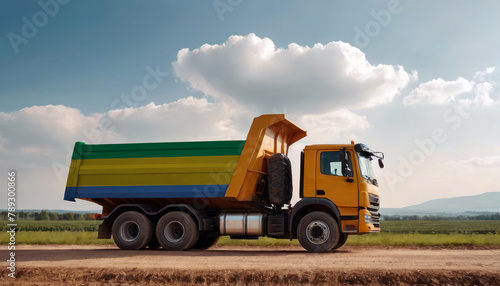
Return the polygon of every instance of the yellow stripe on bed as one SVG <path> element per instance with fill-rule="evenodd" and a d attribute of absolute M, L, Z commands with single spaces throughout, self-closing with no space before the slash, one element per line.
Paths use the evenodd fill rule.
<path fill-rule="evenodd" d="M 211 185 L 220 184 L 228 185 L 240 156 L 232 156 L 163 157 L 147 158 L 92 159 L 85 159 L 80 161 L 77 180 L 68 180 L 67 187 L 102 186 L 130 186 L 153 185 L 200 185 L 207 184 Z M 73 160 L 71 165 L 75 165 L 77 160 Z M 70 173 L 74 170 L 70 168 Z"/>

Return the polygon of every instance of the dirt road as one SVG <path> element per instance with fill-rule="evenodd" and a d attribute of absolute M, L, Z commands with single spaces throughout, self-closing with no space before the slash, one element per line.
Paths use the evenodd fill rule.
<path fill-rule="evenodd" d="M 454 247 L 450 248 L 346 247 L 333 253 L 323 254 L 311 254 L 299 247 L 239 247 L 219 246 L 203 251 L 170 252 L 158 250 L 124 251 L 112 246 L 35 246 L 27 245 L 16 248 L 17 283 L 26 284 L 77 283 L 117 283 L 126 284 L 141 283 L 160 284 L 164 283 L 239 284 L 283 284 L 294 282 L 313 284 L 323 283 L 330 284 L 419 284 L 423 283 L 438 284 L 491 284 L 500 283 L 500 249 L 475 248 L 471 249 Z M 7 276 L 8 269 L 1 271 L 0 282 L 11 282 Z M 5 247 L 0 253 L 1 257 L 9 257 Z"/>

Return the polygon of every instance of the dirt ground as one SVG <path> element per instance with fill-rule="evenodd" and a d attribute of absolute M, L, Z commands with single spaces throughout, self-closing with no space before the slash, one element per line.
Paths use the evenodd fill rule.
<path fill-rule="evenodd" d="M 281 284 L 340 285 L 350 284 L 363 285 L 378 285 L 382 284 L 395 285 L 414 284 L 457 285 L 500 285 L 500 248 L 468 247 L 345 247 L 335 252 L 326 254 L 310 254 L 300 247 L 251 247 L 217 246 L 205 251 L 195 251 L 173 252 L 158 250 L 124 251 L 112 246 L 55 246 L 21 245 L 16 248 L 16 281 L 6 275 L 10 272 L 4 266 L 0 272 L 0 284 L 42 285 L 63 284 L 91 285 L 102 284 L 153 284 L 160 285 L 164 284 L 245 285 Z M 3 262 L 8 258 L 9 252 L 4 248 L 0 251 Z"/>

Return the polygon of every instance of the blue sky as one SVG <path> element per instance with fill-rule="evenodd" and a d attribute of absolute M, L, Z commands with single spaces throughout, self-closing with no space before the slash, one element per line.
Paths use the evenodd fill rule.
<path fill-rule="evenodd" d="M 78 108 L 85 112 L 105 111 L 108 107 L 103 101 L 129 91 L 126 83 L 132 83 L 142 76 L 145 66 L 160 64 L 167 70 L 181 48 L 196 48 L 205 43 L 215 44 L 224 42 L 230 35 L 246 35 L 250 33 L 271 38 L 278 47 L 284 47 L 293 42 L 303 45 L 341 41 L 354 44 L 355 27 L 364 30 L 366 23 L 374 19 L 370 12 L 387 9 L 387 1 L 359 1 L 352 4 L 344 1 L 317 1 L 314 5 L 301 1 L 243 1 L 231 11 L 225 12 L 221 21 L 211 1 L 72 1 L 60 6 L 60 10 L 28 43 L 19 45 L 19 54 L 15 54 L 6 36 L 0 46 L 1 75 L 0 79 L 1 97 L 15 97 L 1 105 L 0 110 L 9 112 L 29 105 L 62 104 Z M 421 79 L 430 79 L 437 76 L 451 79 L 467 75 L 500 61 L 498 49 L 500 39 L 494 35 L 499 26 L 497 13 L 500 3 L 493 1 L 480 2 L 456 1 L 453 6 L 446 2 L 424 1 L 400 1 L 401 13 L 392 15 L 391 22 L 362 50 L 372 63 L 398 64 L 419 71 Z M 36 1 L 2 1 L 1 34 L 6 35 L 11 32 L 21 35 L 22 17 L 30 19 L 40 8 Z M 161 104 L 185 93 L 185 86 L 174 83 L 173 78 L 150 95 L 151 100 Z"/>
<path fill-rule="evenodd" d="M 54 163 L 67 164 L 65 148 L 77 140 L 89 141 L 78 128 L 89 128 L 87 135 L 98 128 L 99 118 L 112 117 L 116 128 L 108 131 L 98 143 L 142 141 L 170 141 L 243 138 L 252 118 L 262 113 L 284 112 L 309 130 L 311 136 L 303 144 L 348 142 L 352 139 L 360 140 L 388 154 L 387 171 L 402 177 L 400 168 L 422 140 L 430 138 L 435 128 L 446 130 L 447 141 L 436 145 L 435 151 L 395 186 L 380 185 L 392 190 L 382 195 L 389 207 L 403 206 L 435 198 L 498 191 L 492 175 L 500 166 L 499 132 L 492 122 L 499 120 L 498 72 L 493 69 L 500 66 L 499 1 L 313 1 L 148 1 L 70 1 L 42 0 L 38 1 L 3 1 L 0 5 L 0 147 L 2 169 L 17 169 L 26 175 L 26 200 L 19 202 L 26 208 L 72 208 L 76 206 L 57 200 L 62 194 L 65 183 L 57 173 Z M 130 105 L 115 102 L 142 86 L 151 69 L 166 73 L 144 97 Z M 377 84 L 332 76 L 346 72 L 336 56 L 347 51 L 356 55 L 346 66 L 362 73 Z M 23 35 L 24 18 L 34 25 L 34 16 L 47 15 L 42 5 L 54 11 L 32 36 Z M 40 184 L 43 204 L 39 206 L 30 196 Z M 257 66 L 251 57 L 257 55 L 266 58 L 268 49 L 274 49 L 270 58 Z M 468 116 L 455 110 L 473 104 L 477 107 Z M 290 47 L 293 42 L 301 48 L 306 58 L 299 61 L 298 51 Z M 165 121 L 185 118 L 183 128 Z M 369 70 L 360 69 L 361 57 L 366 57 Z M 13 43 L 13 34 L 26 39 L 27 43 Z M 207 122 L 203 129 L 197 130 L 200 121 Z M 218 53 L 200 48 L 206 44 Z M 468 175 L 482 176 L 481 183 Z M 185 47 L 183 61 L 177 54 Z M 88 208 L 92 205 L 78 204 L 76 208 Z M 258 76 L 273 70 L 270 77 Z M 158 128 L 166 129 L 164 133 L 153 132 Z M 397 75 L 398 66 L 405 68 Z M 250 68 L 258 74 L 246 73 Z M 214 130 L 209 123 L 221 127 Z M 292 94 L 299 89 L 303 94 Z"/>

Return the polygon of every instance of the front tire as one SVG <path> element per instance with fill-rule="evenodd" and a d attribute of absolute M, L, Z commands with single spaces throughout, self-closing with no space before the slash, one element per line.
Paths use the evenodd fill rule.
<path fill-rule="evenodd" d="M 199 235 L 197 224 L 191 216 L 186 213 L 178 211 L 174 211 L 166 214 L 159 220 L 156 229 L 156 236 L 161 246 L 167 250 L 175 250 L 177 251 L 186 250 L 192 247 L 197 242 Z"/>
<path fill-rule="evenodd" d="M 342 234 L 339 236 L 339 240 L 333 249 L 333 250 L 337 249 L 341 247 L 346 243 L 348 236 L 347 234 Z"/>
<path fill-rule="evenodd" d="M 308 214 L 301 219 L 298 226 L 297 236 L 301 245 L 310 252 L 315 253 L 321 253 L 328 252 L 336 246 L 339 240 L 339 228 L 337 223 L 333 217 L 327 213 L 317 211 L 319 212 L 313 212 Z"/>
<path fill-rule="evenodd" d="M 153 229 L 152 224 L 148 218 L 144 214 L 134 211 L 130 211 L 120 214 L 113 224 L 112 229 L 113 238 L 117 246 L 122 249 L 133 250 L 142 249 L 146 247 L 151 240 L 153 233 Z"/>

